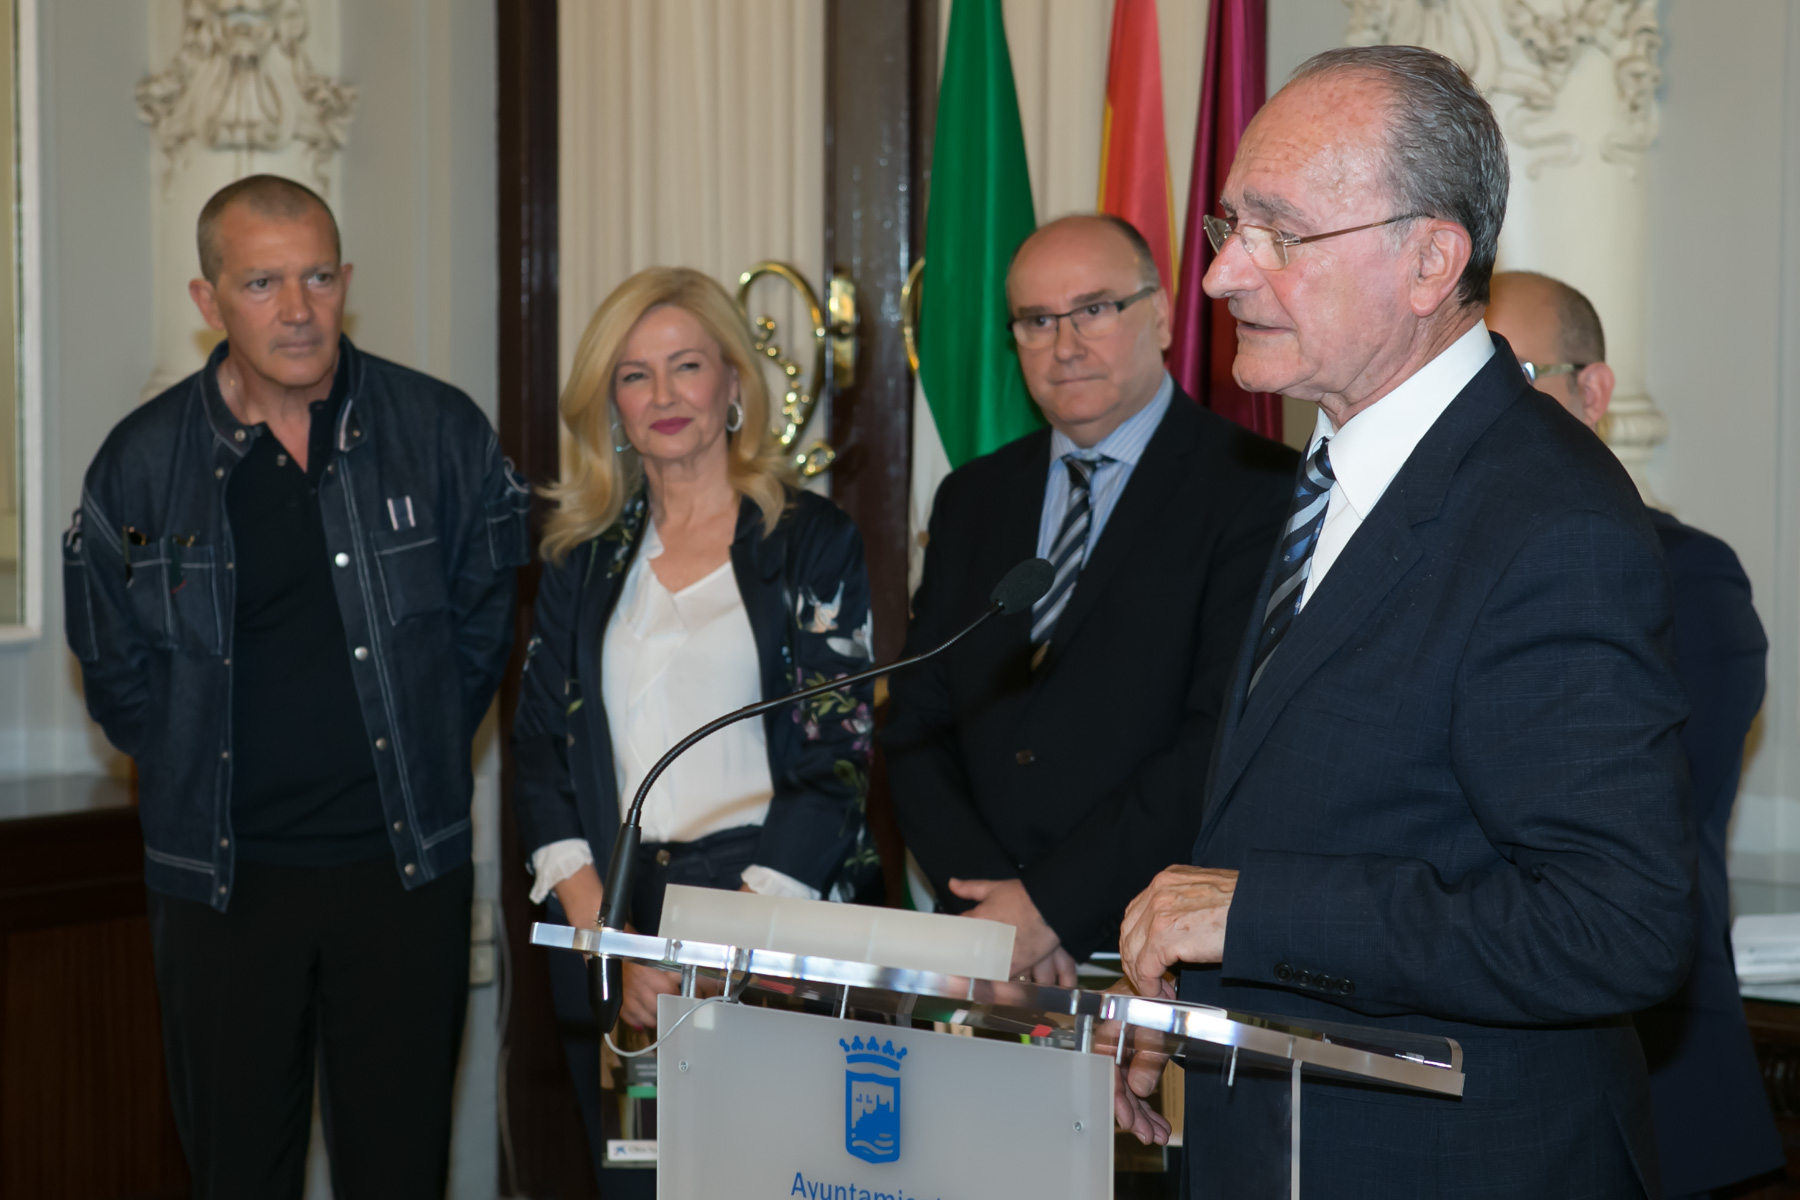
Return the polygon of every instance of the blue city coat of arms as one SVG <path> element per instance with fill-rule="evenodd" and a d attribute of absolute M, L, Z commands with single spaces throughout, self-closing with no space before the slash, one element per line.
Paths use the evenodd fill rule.
<path fill-rule="evenodd" d="M 896 1162 L 901 1152 L 900 1136 L 901 1061 L 908 1052 L 903 1047 L 897 1051 L 891 1041 L 883 1044 L 872 1036 L 866 1043 L 859 1036 L 848 1042 L 839 1039 L 846 1056 L 845 1144 L 848 1154 L 870 1163 Z"/>

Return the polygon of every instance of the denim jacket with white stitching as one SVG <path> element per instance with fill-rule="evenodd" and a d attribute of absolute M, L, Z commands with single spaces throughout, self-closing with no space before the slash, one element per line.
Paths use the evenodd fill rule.
<path fill-rule="evenodd" d="M 427 376 L 359 351 L 344 338 L 348 385 L 318 499 L 359 702 L 372 745 L 388 834 L 401 880 L 409 888 L 428 882 L 471 858 L 471 739 L 493 696 L 512 646 L 515 568 L 526 560 L 529 492 L 500 453 L 493 427 L 466 394 Z M 232 472 L 266 428 L 238 423 L 218 393 L 215 371 L 228 349 L 222 342 L 204 368 L 132 412 L 110 434 L 89 469 L 63 551 L 66 635 L 82 669 L 87 707 L 112 742 L 136 761 L 149 888 L 226 909 L 233 886 L 231 693 L 235 563 L 225 496 Z"/>

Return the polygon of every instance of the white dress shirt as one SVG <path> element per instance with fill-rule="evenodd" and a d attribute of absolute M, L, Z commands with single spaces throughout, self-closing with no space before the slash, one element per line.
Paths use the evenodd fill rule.
<path fill-rule="evenodd" d="M 679 739 L 718 715 L 763 699 L 761 670 L 752 628 L 729 560 L 703 579 L 670 593 L 650 564 L 664 552 L 654 521 L 645 521 L 640 549 L 623 583 L 605 633 L 601 657 L 602 695 L 610 728 L 619 805 L 624 808 L 658 758 Z M 644 842 L 691 842 L 711 834 L 764 822 L 773 792 L 763 723 L 752 719 L 731 725 L 696 744 L 660 776 L 647 795 L 641 819 Z M 535 902 L 594 858 L 585 839 L 566 839 L 540 848 L 533 854 Z M 743 880 L 757 892 L 819 898 L 817 890 L 772 869 L 754 865 L 743 871 Z"/>
<path fill-rule="evenodd" d="M 1484 320 L 1478 323 L 1384 397 L 1346 421 L 1339 430 L 1321 407 L 1307 452 L 1310 457 L 1322 438 L 1330 437 L 1329 456 L 1336 482 L 1331 491 L 1326 518 L 1315 547 L 1301 605 L 1305 605 L 1429 429 L 1495 352 Z"/>

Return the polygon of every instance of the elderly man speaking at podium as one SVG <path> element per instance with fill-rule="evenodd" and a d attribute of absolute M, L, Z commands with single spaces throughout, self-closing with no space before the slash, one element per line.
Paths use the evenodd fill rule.
<path fill-rule="evenodd" d="M 1624 470 L 1579 422 L 1528 384 L 1510 348 L 1481 322 L 1508 186 L 1506 147 L 1489 106 L 1452 61 L 1413 46 L 1333 50 L 1306 62 L 1249 126 L 1207 233 L 1218 251 L 1204 284 L 1239 320 L 1235 376 L 1243 388 L 1311 399 L 1320 409 L 1281 543 L 1265 575 L 1228 695 L 1191 866 L 1169 867 L 1129 907 L 1120 946 L 1133 985 L 1154 994 L 1178 965 L 1182 999 L 1309 1020 L 1354 1022 L 1457 1039 L 1468 1084 L 1460 1101 L 1306 1077 L 1301 1142 L 1309 1196 L 1659 1196 L 1644 1060 L 1628 1016 L 1679 985 L 1692 949 L 1693 837 L 1683 818 L 1686 780 L 1678 734 L 1686 709 L 1671 657 L 1669 591 L 1655 533 Z M 1289 1080 L 1238 1067 L 1235 1073 L 1189 1070 L 1185 1149 L 1192 1197 L 1286 1194 Z M 1168 1132 L 1122 1089 L 1121 1118 L 1146 1138 Z M 1126 1072 L 1133 1092 L 1148 1092 L 1154 1064 Z"/>

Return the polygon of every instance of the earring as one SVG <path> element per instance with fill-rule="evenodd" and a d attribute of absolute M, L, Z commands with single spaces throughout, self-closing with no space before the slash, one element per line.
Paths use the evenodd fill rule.
<path fill-rule="evenodd" d="M 624 437 L 619 424 L 615 421 L 611 426 L 611 437 L 615 453 L 621 454 L 633 449 L 629 439 Z"/>
<path fill-rule="evenodd" d="M 742 406 L 739 402 L 734 401 L 728 404 L 725 427 L 728 432 L 735 433 L 742 428 L 744 414 Z"/>

